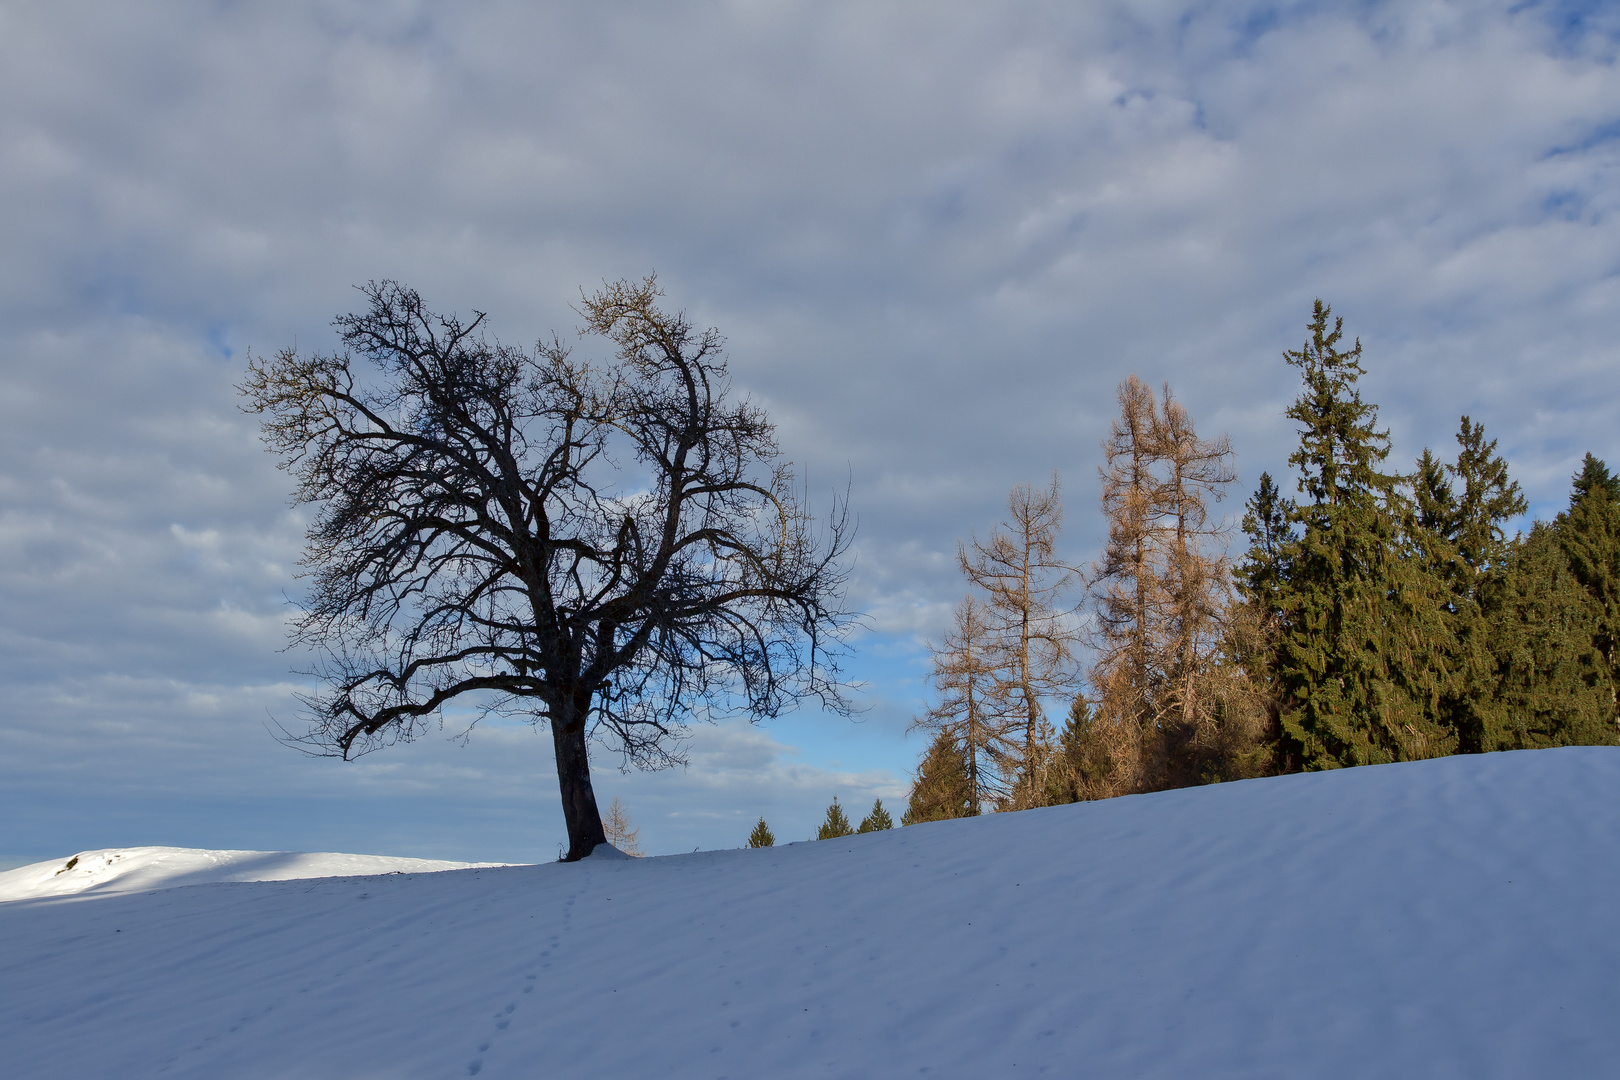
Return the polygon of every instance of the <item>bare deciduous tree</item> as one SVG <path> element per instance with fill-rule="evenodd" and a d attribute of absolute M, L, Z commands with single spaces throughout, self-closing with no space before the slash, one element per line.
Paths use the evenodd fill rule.
<path fill-rule="evenodd" d="M 1102 558 L 1094 568 L 1091 582 L 1098 627 L 1093 681 L 1110 719 L 1142 726 L 1151 713 L 1149 695 L 1152 615 L 1163 606 L 1163 581 L 1151 565 L 1154 536 L 1159 532 L 1164 500 L 1161 481 L 1153 469 L 1157 461 L 1157 407 L 1151 390 L 1133 374 L 1118 387 L 1120 415 L 1113 423 L 1110 436 L 1104 443 L 1105 464 L 1101 467 L 1102 505 L 1109 532 Z"/>
<path fill-rule="evenodd" d="M 1231 596 L 1230 565 L 1224 552 L 1224 525 L 1209 520 L 1209 502 L 1220 500 L 1236 476 L 1230 466 L 1232 450 L 1225 434 L 1213 440 L 1201 440 L 1185 407 L 1173 399 L 1169 385 L 1165 383 L 1157 426 L 1158 452 L 1168 474 L 1163 488 L 1166 516 L 1173 527 L 1165 560 L 1166 628 L 1163 636 L 1169 660 L 1161 712 L 1179 715 L 1184 737 L 1193 737 L 1211 705 L 1202 685 L 1220 646 L 1222 614 Z"/>
<path fill-rule="evenodd" d="M 632 825 L 629 815 L 620 798 L 616 796 L 613 800 L 603 821 L 606 840 L 622 853 L 635 857 L 642 857 L 645 853 L 639 842 L 639 829 Z"/>
<path fill-rule="evenodd" d="M 841 510 L 818 536 L 761 409 L 731 398 L 720 335 L 660 309 L 656 282 L 610 284 L 581 303 L 586 330 L 615 344 L 616 360 L 599 368 L 575 359 L 557 337 L 528 352 L 484 340 L 482 313 L 467 323 L 429 312 L 415 292 L 391 282 L 366 286 L 367 311 L 337 319 L 346 350 L 329 356 L 283 351 L 272 360 L 252 360 L 242 390 L 264 421 L 264 440 L 299 481 L 295 499 L 318 507 L 304 555 L 312 586 L 293 638 L 320 651 L 326 691 L 306 698 L 312 725 L 298 740 L 311 751 L 348 757 L 421 734 L 429 717 L 464 695 L 483 708 L 523 713 L 551 727 L 571 861 L 606 839 L 590 779 L 587 747 L 592 734 L 643 768 L 675 761 L 671 744 L 692 717 L 737 710 L 761 719 L 810 694 L 844 708 L 827 649 L 845 625 L 838 560 L 848 543 Z"/>
<path fill-rule="evenodd" d="M 1009 496 L 1010 521 L 994 531 L 987 542 L 959 546 L 959 562 L 964 575 L 986 594 L 984 614 L 1001 694 L 1022 723 L 1021 765 L 1036 767 L 1046 758 L 1040 751 L 1045 726 L 1041 699 L 1066 691 L 1071 685 L 1074 635 L 1056 601 L 1074 577 L 1074 571 L 1056 558 L 1056 542 L 1063 515 L 1056 474 L 1045 490 L 1026 484 L 1015 485 Z M 1044 778 L 1030 777 L 1026 780 L 1038 791 L 1044 784 Z"/>
<path fill-rule="evenodd" d="M 1109 522 L 1109 541 L 1094 571 L 1092 589 L 1097 616 L 1096 659 L 1091 678 L 1118 771 L 1109 785 L 1125 790 L 1190 783 L 1204 758 L 1225 753 L 1215 721 L 1224 701 L 1235 699 L 1234 673 L 1221 670 L 1219 659 L 1226 629 L 1223 617 L 1230 596 L 1229 567 L 1219 542 L 1223 527 L 1210 521 L 1209 506 L 1235 478 L 1229 466 L 1231 450 L 1226 438 L 1200 439 L 1188 414 L 1165 385 L 1162 402 L 1134 374 L 1119 385 L 1120 413 L 1104 446 L 1103 507 Z M 1109 733 L 1106 724 L 1119 725 L 1123 730 Z M 1121 751 L 1135 745 L 1134 759 Z"/>
<path fill-rule="evenodd" d="M 1019 745 L 1015 735 L 1020 725 L 1019 717 L 1009 711 L 1007 694 L 1000 678 L 999 659 L 984 605 L 968 596 L 956 607 L 952 628 L 947 631 L 941 646 L 929 645 L 932 656 L 932 680 L 939 697 L 938 703 L 912 722 L 910 730 L 922 729 L 947 735 L 960 748 L 967 774 L 966 783 L 969 814 L 978 816 L 986 805 L 996 805 L 1006 798 L 1019 758 Z"/>

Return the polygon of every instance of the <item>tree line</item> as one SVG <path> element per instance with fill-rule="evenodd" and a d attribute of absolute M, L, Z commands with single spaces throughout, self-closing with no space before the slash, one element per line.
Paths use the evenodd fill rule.
<path fill-rule="evenodd" d="M 603 822 L 590 776 L 591 741 L 644 768 L 680 762 L 679 739 L 693 718 L 769 718 L 807 698 L 848 713 L 838 662 L 853 615 L 842 606 L 850 528 L 841 502 L 818 528 L 761 408 L 732 394 L 721 335 L 664 308 L 652 277 L 580 294 L 581 338 L 608 344 L 611 356 L 586 362 L 557 336 L 520 350 L 486 336 L 483 316 L 440 315 L 397 282 L 368 283 L 365 310 L 338 317 L 340 352 L 250 357 L 241 392 L 311 516 L 303 562 L 309 586 L 291 641 L 315 657 L 302 732 L 282 732 L 298 749 L 347 759 L 421 736 L 453 701 L 550 728 L 571 862 L 608 840 L 638 846 L 621 806 Z M 1108 538 L 1102 557 L 1084 572 L 1058 560 L 1059 482 L 1013 489 L 1007 523 L 957 552 L 970 590 L 932 656 L 936 702 L 916 722 L 931 734 L 902 821 L 908 823 L 1276 773 L 1509 748 L 1616 742 L 1620 569 L 1620 481 L 1588 454 L 1565 511 L 1509 540 L 1504 525 L 1527 508 L 1492 440 L 1463 416 L 1455 462 L 1425 450 L 1410 473 L 1388 471 L 1389 439 L 1357 388 L 1362 352 L 1318 301 L 1304 347 L 1286 354 L 1303 383 L 1288 416 L 1300 424 L 1293 497 L 1263 474 L 1242 522 L 1249 546 L 1234 565 L 1210 509 L 1235 481 L 1226 439 L 1203 440 L 1182 403 L 1133 377 L 1123 382 L 1101 473 Z M 1088 618 L 1083 627 L 1065 598 L 1083 587 Z M 836 801 L 822 831 L 849 827 Z M 1046 712 L 1055 701 L 1067 708 L 1059 731 Z"/>
<path fill-rule="evenodd" d="M 872 808 L 857 826 L 851 824 L 849 817 L 836 796 L 826 810 L 824 820 L 810 840 L 824 840 L 888 830 L 894 828 L 893 818 L 882 804 L 881 797 L 875 800 Z M 747 846 L 753 848 L 774 847 L 776 837 L 762 815 L 748 837 Z"/>
<path fill-rule="evenodd" d="M 987 538 L 960 545 L 958 563 L 970 587 L 941 641 L 930 645 L 934 702 L 912 725 L 929 733 L 903 820 L 907 824 L 1267 775 L 1508 749 L 1620 743 L 1620 481 L 1591 453 L 1574 479 L 1568 509 L 1509 538 L 1506 525 L 1528 507 L 1484 427 L 1462 416 L 1454 460 L 1425 449 L 1408 473 L 1389 469 L 1390 439 L 1356 385 L 1364 373 L 1360 340 L 1347 347 L 1342 321 L 1317 300 L 1304 346 L 1284 353 L 1302 385 L 1286 415 L 1299 425 L 1291 496 L 1267 473 L 1244 506 L 1245 549 L 1234 562 L 1212 508 L 1236 481 L 1228 439 L 1203 439 L 1167 384 L 1158 395 L 1134 375 L 1123 381 L 1099 476 L 1108 539 L 1090 568 L 1067 567 L 1055 556 L 1062 514 L 1058 480 L 1011 490 L 1008 519 Z M 1045 712 L 1054 701 L 1068 705 L 1059 730 Z"/>

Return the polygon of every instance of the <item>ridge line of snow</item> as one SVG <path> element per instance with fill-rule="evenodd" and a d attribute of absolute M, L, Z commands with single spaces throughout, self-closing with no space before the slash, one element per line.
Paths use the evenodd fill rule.
<path fill-rule="evenodd" d="M 0 902 L 37 898 L 93 895 L 117 895 L 220 882 L 271 881 L 409 873 L 427 873 L 507 865 L 326 852 L 275 852 L 155 847 L 88 849 L 64 859 L 46 860 L 0 873 Z"/>

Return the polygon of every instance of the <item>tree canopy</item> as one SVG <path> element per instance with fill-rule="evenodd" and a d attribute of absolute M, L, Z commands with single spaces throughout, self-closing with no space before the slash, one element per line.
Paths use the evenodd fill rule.
<path fill-rule="evenodd" d="M 721 335 L 659 307 L 660 290 L 651 278 L 611 284 L 581 300 L 585 334 L 611 342 L 616 355 L 604 365 L 582 361 L 556 336 L 527 351 L 487 339 L 482 312 L 467 321 L 431 312 L 416 292 L 390 281 L 365 286 L 366 310 L 337 319 L 345 350 L 330 355 L 285 349 L 271 360 L 251 359 L 243 393 L 263 421 L 264 440 L 298 481 L 295 499 L 317 507 L 304 554 L 311 584 L 294 640 L 317 650 L 324 690 L 306 697 L 310 727 L 295 739 L 307 749 L 348 758 L 422 733 L 425 722 L 454 700 L 525 715 L 551 727 L 572 860 L 605 840 L 588 768 L 587 739 L 593 736 L 638 767 L 678 761 L 675 740 L 691 718 L 730 712 L 768 718 L 808 694 L 843 710 L 834 651 L 848 617 L 840 604 L 848 529 L 838 507 L 825 531 L 814 527 L 763 410 L 731 394 Z"/>

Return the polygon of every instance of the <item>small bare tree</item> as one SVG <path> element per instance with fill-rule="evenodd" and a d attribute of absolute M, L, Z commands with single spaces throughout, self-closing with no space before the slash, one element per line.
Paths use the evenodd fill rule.
<path fill-rule="evenodd" d="M 575 360 L 557 337 L 527 352 L 484 340 L 481 312 L 469 322 L 429 312 L 415 292 L 389 281 L 364 287 L 369 309 L 337 319 L 346 351 L 252 361 L 242 391 L 264 420 L 264 439 L 299 481 L 295 501 L 317 505 L 304 558 L 312 585 L 293 639 L 320 651 L 326 692 L 306 698 L 312 724 L 297 741 L 314 752 L 350 757 L 421 734 L 429 717 L 464 695 L 483 708 L 523 712 L 551 727 L 571 861 L 584 857 L 606 838 L 590 780 L 587 741 L 593 734 L 638 767 L 677 761 L 670 745 L 691 718 L 736 710 L 763 719 L 809 694 L 844 709 L 828 648 L 845 624 L 838 560 L 849 542 L 842 512 L 836 509 L 828 534 L 817 536 L 761 409 L 730 397 L 721 336 L 657 307 L 660 291 L 650 279 L 612 284 L 582 301 L 585 330 L 616 345 L 616 361 L 601 368 Z"/>
<path fill-rule="evenodd" d="M 603 821 L 604 829 L 607 841 L 624 854 L 634 857 L 642 857 L 645 853 L 639 842 L 639 828 L 633 826 L 629 815 L 620 798 L 616 796 L 611 803 L 607 814 Z"/>
<path fill-rule="evenodd" d="M 1008 502 L 1010 520 L 994 531 L 987 542 L 959 546 L 959 564 L 967 579 L 985 592 L 984 616 L 1001 694 L 1023 726 L 1020 754 L 1025 773 L 1044 763 L 1042 699 L 1068 690 L 1071 685 L 1074 635 L 1056 601 L 1071 583 L 1075 572 L 1056 558 L 1056 542 L 1063 514 L 1056 474 L 1044 490 L 1020 483 L 1011 490 Z M 1044 785 L 1044 778 L 1031 775 L 1024 778 L 1037 791 Z"/>
<path fill-rule="evenodd" d="M 1011 780 L 1020 757 L 1016 733 L 1022 725 L 1019 716 L 1009 711 L 1007 694 L 999 676 L 998 656 L 984 605 L 968 596 L 956 608 L 953 623 L 940 646 L 929 645 L 932 656 L 932 680 L 939 697 L 938 703 L 912 722 L 910 729 L 943 733 L 959 747 L 965 764 L 968 809 L 971 815 L 979 815 L 986 805 L 998 805 L 1009 793 Z"/>

